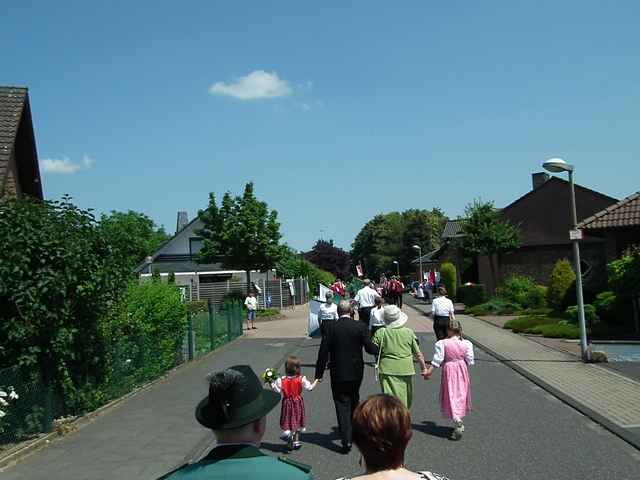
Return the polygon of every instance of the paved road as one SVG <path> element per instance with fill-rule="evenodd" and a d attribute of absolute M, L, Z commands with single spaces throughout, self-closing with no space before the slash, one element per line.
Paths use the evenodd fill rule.
<path fill-rule="evenodd" d="M 431 381 L 417 381 L 413 413 L 414 432 L 405 463 L 410 468 L 431 470 L 448 474 L 454 480 L 499 479 L 635 479 L 640 468 L 640 452 L 539 388 L 480 350 L 477 365 L 472 372 L 474 410 L 466 421 L 467 431 L 461 442 L 447 440 L 449 431 L 439 416 L 437 398 L 439 377 L 435 374 Z M 151 479 L 185 458 L 199 454 L 210 440 L 210 435 L 196 424 L 192 414 L 195 403 L 203 394 L 204 376 L 210 370 L 236 363 L 250 363 L 257 371 L 276 363 L 289 352 L 294 351 L 303 358 L 305 374 L 312 376 L 319 341 L 314 339 L 282 339 L 249 338 L 240 340 L 201 362 L 188 367 L 165 382 L 143 393 L 84 428 L 0 474 L 3 480 L 32 479 Z M 328 383 L 324 383 L 315 391 L 307 394 L 308 432 L 301 437 L 305 444 L 301 450 L 290 454 L 293 458 L 313 465 L 316 478 L 323 480 L 360 473 L 359 456 L 355 450 L 348 455 L 337 454 L 339 442 L 334 430 L 335 416 Z M 279 413 L 276 409 L 269 417 L 269 428 L 263 447 L 275 455 L 284 454 L 277 428 Z M 377 392 L 372 368 L 368 367 L 362 396 Z M 419 337 L 427 357 L 431 356 L 432 334 L 420 333 Z M 428 325 L 416 312 L 406 307 L 412 325 Z"/>

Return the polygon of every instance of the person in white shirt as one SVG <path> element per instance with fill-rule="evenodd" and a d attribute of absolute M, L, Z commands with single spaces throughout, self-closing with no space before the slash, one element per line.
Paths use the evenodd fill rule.
<path fill-rule="evenodd" d="M 325 295 L 326 302 L 320 305 L 318 313 L 318 321 L 320 325 L 320 330 L 323 337 L 326 333 L 326 322 L 338 320 L 339 316 L 338 317 L 337 306 L 334 302 L 334 296 L 333 292 L 327 292 Z"/>
<path fill-rule="evenodd" d="M 379 293 L 371 287 L 371 283 L 369 279 L 364 279 L 364 287 L 358 291 L 355 297 L 355 300 L 359 306 L 358 311 L 359 320 L 369 326 L 370 313 L 375 304 L 375 299 L 380 297 Z"/>
<path fill-rule="evenodd" d="M 447 292 L 445 286 L 438 287 L 438 295 L 432 302 L 432 312 L 434 333 L 439 341 L 447 337 L 447 332 L 450 319 L 455 319 L 455 314 L 453 302 L 447 297 Z"/>
<path fill-rule="evenodd" d="M 258 302 L 254 292 L 251 290 L 245 300 L 244 304 L 246 307 L 248 312 L 247 317 L 247 330 L 252 329 L 257 329 L 254 324 L 256 317 Z"/>
<path fill-rule="evenodd" d="M 373 337 L 377 331 L 381 328 L 385 327 L 384 314 L 384 300 L 380 297 L 375 298 L 375 304 L 374 308 L 370 312 L 370 316 L 369 327 L 371 331 L 371 336 Z"/>

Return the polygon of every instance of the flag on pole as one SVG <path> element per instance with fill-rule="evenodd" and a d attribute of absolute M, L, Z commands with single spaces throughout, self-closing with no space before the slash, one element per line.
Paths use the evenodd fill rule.
<path fill-rule="evenodd" d="M 358 278 L 363 276 L 363 269 L 361 264 L 360 261 L 356 266 L 356 270 Z"/>

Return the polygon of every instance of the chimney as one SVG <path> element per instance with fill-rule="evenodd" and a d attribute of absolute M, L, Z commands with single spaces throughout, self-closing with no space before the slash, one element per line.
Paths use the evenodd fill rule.
<path fill-rule="evenodd" d="M 176 234 L 178 233 L 186 227 L 189 222 L 188 221 L 188 213 L 185 211 L 178 211 L 177 215 Z"/>
<path fill-rule="evenodd" d="M 548 173 L 542 172 L 532 173 L 532 189 L 534 190 L 542 186 L 545 182 L 549 180 L 550 177 Z"/>

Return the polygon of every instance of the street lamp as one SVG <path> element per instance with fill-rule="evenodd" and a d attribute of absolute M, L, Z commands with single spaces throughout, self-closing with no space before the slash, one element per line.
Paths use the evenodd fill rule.
<path fill-rule="evenodd" d="M 396 266 L 397 272 L 397 276 L 400 277 L 399 261 L 395 260 L 393 262 Z"/>
<path fill-rule="evenodd" d="M 413 245 L 412 248 L 419 251 L 419 263 L 420 277 L 419 281 L 422 282 L 424 278 L 423 277 L 422 255 L 422 250 L 420 246 L 418 245 Z"/>
<path fill-rule="evenodd" d="M 580 260 L 579 241 L 582 237 L 582 232 L 577 229 L 577 216 L 575 194 L 573 174 L 574 170 L 574 166 L 566 163 L 562 158 L 551 158 L 543 163 L 543 168 L 552 173 L 557 173 L 568 172 L 569 177 L 571 202 L 572 224 L 572 229 L 570 232 L 570 238 L 573 244 L 574 262 L 574 266 L 576 273 L 576 289 L 579 325 L 581 354 L 583 361 L 591 361 L 591 356 L 587 344 L 586 324 L 585 320 L 582 279 Z"/>

